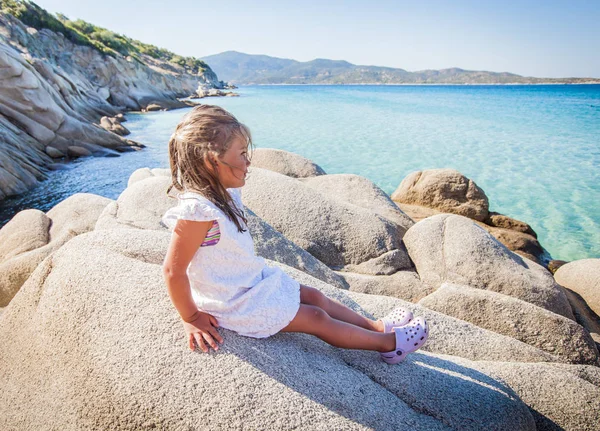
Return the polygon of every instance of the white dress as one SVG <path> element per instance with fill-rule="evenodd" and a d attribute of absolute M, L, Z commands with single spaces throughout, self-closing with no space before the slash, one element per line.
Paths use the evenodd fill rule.
<path fill-rule="evenodd" d="M 297 313 L 300 305 L 300 284 L 277 267 L 267 266 L 265 260 L 255 254 L 253 239 L 247 226 L 240 220 L 246 232 L 239 232 L 234 222 L 230 220 L 222 210 L 200 194 L 193 192 L 186 192 L 178 195 L 179 203 L 164 214 L 162 221 L 169 229 L 173 229 L 178 219 L 201 221 L 215 220 L 202 246 L 198 248 L 187 269 L 192 296 L 199 309 L 214 316 L 221 327 L 235 331 L 241 335 L 262 338 L 275 334 L 288 325 Z M 243 209 L 240 189 L 233 188 L 228 190 L 238 208 Z"/>

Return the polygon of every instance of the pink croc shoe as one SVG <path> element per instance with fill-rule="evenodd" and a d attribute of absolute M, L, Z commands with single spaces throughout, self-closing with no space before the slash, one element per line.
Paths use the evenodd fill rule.
<path fill-rule="evenodd" d="M 423 346 L 427 339 L 429 330 L 426 320 L 421 317 L 417 317 L 408 324 L 402 327 L 394 328 L 396 339 L 396 349 L 393 351 L 380 353 L 382 360 L 389 364 L 396 364 L 403 361 L 406 357 L 408 353 L 414 352 Z"/>
<path fill-rule="evenodd" d="M 409 310 L 405 308 L 401 307 L 397 307 L 390 313 L 380 320 L 384 323 L 384 333 L 392 332 L 395 327 L 400 327 L 405 325 L 412 321 L 413 317 L 413 313 Z"/>

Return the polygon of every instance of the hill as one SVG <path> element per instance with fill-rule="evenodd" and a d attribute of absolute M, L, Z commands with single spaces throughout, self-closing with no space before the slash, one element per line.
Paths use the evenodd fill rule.
<path fill-rule="evenodd" d="M 0 83 L 0 199 L 25 192 L 47 176 L 47 170 L 57 166 L 54 162 L 82 156 L 118 156 L 120 152 L 136 150 L 143 147 L 123 138 L 128 132 L 120 123 L 123 119 L 119 115 L 126 111 L 169 109 L 188 106 L 178 98 L 195 94 L 198 88 L 222 88 L 224 84 L 204 61 L 195 58 L 179 56 L 167 50 L 135 40 L 81 20 L 72 21 L 63 15 L 53 15 L 30 1 L 0 0 L 0 68 L 2 72 Z"/>
<path fill-rule="evenodd" d="M 543 84 L 600 83 L 600 79 L 592 78 L 546 78 L 524 77 L 516 74 L 505 72 L 474 71 L 457 68 L 451 68 L 439 70 L 427 70 L 412 72 L 403 69 L 387 67 L 355 65 L 346 61 L 320 59 L 304 62 L 261 55 L 253 55 L 232 51 L 229 51 L 201 58 L 223 79 L 239 85 L 258 84 L 513 84 Z"/>

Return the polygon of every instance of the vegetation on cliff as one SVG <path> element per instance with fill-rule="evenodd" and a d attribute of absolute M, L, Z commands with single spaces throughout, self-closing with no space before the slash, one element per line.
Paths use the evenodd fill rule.
<path fill-rule="evenodd" d="M 13 15 L 25 24 L 38 30 L 47 29 L 62 34 L 74 43 L 80 45 L 92 47 L 103 53 L 114 57 L 118 55 L 129 56 L 143 64 L 142 55 L 147 55 L 153 58 L 182 66 L 186 72 L 195 75 L 203 72 L 210 67 L 203 61 L 196 58 L 179 56 L 172 52 L 128 37 L 97 26 L 80 19 L 72 20 L 62 14 L 53 15 L 33 2 L 22 0 L 0 0 L 0 11 Z"/>

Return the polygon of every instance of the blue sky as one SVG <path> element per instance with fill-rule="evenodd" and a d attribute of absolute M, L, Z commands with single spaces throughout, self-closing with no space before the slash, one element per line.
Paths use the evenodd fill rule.
<path fill-rule="evenodd" d="M 305 61 L 317 58 L 342 59 L 355 64 L 397 67 L 411 71 L 455 67 L 472 70 L 505 71 L 527 76 L 548 77 L 600 77 L 600 0 L 544 1 L 449 1 L 312 1 L 205 1 L 107 0 L 33 0 L 40 6 L 53 13 L 60 12 L 72 19 L 79 18 L 142 41 L 166 48 L 179 54 L 200 57 L 231 50 L 252 54 L 262 54 Z"/>

